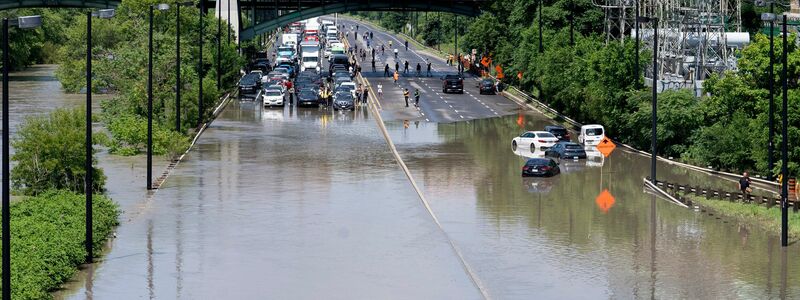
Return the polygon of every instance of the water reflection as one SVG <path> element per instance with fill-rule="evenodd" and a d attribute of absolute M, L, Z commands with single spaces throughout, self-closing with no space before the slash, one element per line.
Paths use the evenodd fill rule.
<path fill-rule="evenodd" d="M 779 261 L 768 257 L 781 254 L 778 246 L 764 253 L 768 241 L 776 237 L 752 228 L 745 243 L 741 242 L 738 224 L 680 207 L 642 192 L 642 178 L 649 173 L 649 158 L 618 148 L 606 159 L 597 151 L 593 159 L 575 161 L 562 159 L 562 173 L 547 180 L 520 178 L 520 168 L 526 159 L 541 155 L 527 151 L 509 151 L 508 141 L 522 130 L 538 130 L 551 123 L 546 119 L 532 114 L 449 124 L 435 124 L 405 129 L 398 122 L 387 125 L 401 154 L 448 231 L 465 252 L 466 259 L 479 270 L 479 276 L 495 297 L 504 299 L 553 298 L 625 298 L 631 295 L 643 298 L 745 298 L 800 297 L 800 285 L 793 279 L 800 269 L 800 260 Z M 663 179 L 717 188 L 730 188 L 732 182 L 677 168 L 658 162 L 659 173 Z M 774 270 L 785 269 L 787 275 L 775 274 L 788 284 L 782 292 L 768 290 L 763 272 L 765 265 L 772 265 Z M 597 199 L 606 190 L 614 200 L 598 206 Z M 799 251 L 798 245 L 792 245 L 788 251 Z"/>

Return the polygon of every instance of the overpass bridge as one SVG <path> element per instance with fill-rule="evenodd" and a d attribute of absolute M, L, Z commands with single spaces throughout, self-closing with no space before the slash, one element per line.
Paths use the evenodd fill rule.
<path fill-rule="evenodd" d="M 292 22 L 328 14 L 361 11 L 431 11 L 446 12 L 470 16 L 476 16 L 481 13 L 480 6 L 487 0 L 220 0 L 214 1 L 202 0 L 197 4 L 208 13 L 209 8 L 213 7 L 218 18 L 228 21 L 233 28 L 236 40 L 250 40 L 263 33 L 268 32 Z M 118 0 L 0 0 L 0 10 L 41 7 L 54 8 L 60 7 L 69 8 L 114 8 L 122 2 Z"/>

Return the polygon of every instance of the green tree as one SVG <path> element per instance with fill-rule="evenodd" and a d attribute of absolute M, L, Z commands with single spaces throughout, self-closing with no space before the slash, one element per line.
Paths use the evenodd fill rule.
<path fill-rule="evenodd" d="M 81 108 L 57 109 L 47 115 L 39 116 L 28 116 L 20 127 L 12 142 L 15 152 L 11 158 L 17 163 L 11 172 L 12 185 L 26 195 L 35 195 L 50 189 L 65 189 L 80 193 L 84 193 L 85 159 L 85 110 Z M 105 177 L 102 170 L 96 166 L 97 159 L 93 159 L 93 191 L 102 192 L 105 186 Z"/>

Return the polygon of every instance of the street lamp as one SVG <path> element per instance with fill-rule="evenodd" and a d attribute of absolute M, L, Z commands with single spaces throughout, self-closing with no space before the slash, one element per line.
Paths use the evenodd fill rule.
<path fill-rule="evenodd" d="M 40 16 L 25 16 L 11 19 L 7 18 L 3 18 L 2 34 L 3 36 L 2 54 L 3 58 L 3 66 L 2 113 L 2 217 L 2 295 L 3 299 L 11 299 L 11 280 L 10 255 L 11 251 L 10 238 L 10 190 L 9 139 L 9 82 L 8 75 L 10 62 L 9 55 L 9 26 L 15 26 L 21 29 L 28 29 L 35 28 L 41 25 L 42 21 Z"/>
<path fill-rule="evenodd" d="M 180 111 L 181 89 L 181 80 L 180 76 L 181 72 L 180 63 L 180 22 L 181 24 L 180 15 L 180 6 L 189 6 L 193 5 L 193 2 L 179 2 L 175 3 L 176 9 L 176 102 L 175 106 L 176 118 L 175 124 L 177 132 L 180 132 L 181 121 L 180 118 Z"/>
<path fill-rule="evenodd" d="M 772 171 L 774 167 L 774 146 L 773 142 L 775 133 L 774 128 L 774 37 L 773 39 L 774 31 L 774 22 L 776 18 L 775 14 L 773 13 L 774 3 L 770 2 L 770 13 L 763 13 L 761 16 L 761 20 L 769 23 L 769 40 L 770 44 L 769 55 L 769 88 L 768 121 L 768 165 L 767 180 L 773 180 Z"/>
<path fill-rule="evenodd" d="M 652 96 L 652 109 L 651 140 L 651 182 L 655 187 L 656 181 L 656 164 L 657 156 L 656 152 L 657 148 L 657 135 L 656 131 L 657 127 L 657 98 L 658 64 L 658 18 L 640 17 L 637 18 L 637 27 L 639 23 L 645 23 L 652 22 L 654 30 L 653 41 L 653 61 Z M 637 82 L 638 80 L 638 73 L 637 75 Z M 638 36 L 638 29 L 637 34 Z"/>
<path fill-rule="evenodd" d="M 92 114 L 91 110 L 92 106 L 92 18 L 95 17 L 103 19 L 111 19 L 115 14 L 115 9 L 104 9 L 87 13 L 87 35 L 86 70 L 86 109 L 85 116 L 86 120 L 85 137 L 85 185 L 84 189 L 85 195 L 85 247 L 87 254 L 86 260 L 91 263 L 93 260 L 93 214 L 92 210 L 93 184 L 93 153 L 92 130 Z"/>
<path fill-rule="evenodd" d="M 168 4 L 160 3 L 162 4 L 149 5 L 149 22 L 148 51 L 148 116 L 147 139 L 147 189 L 152 190 L 152 115 L 153 89 L 152 85 L 153 51 L 153 20 L 154 8 L 163 11 L 170 9 Z"/>
<path fill-rule="evenodd" d="M 539 40 L 538 51 L 539 53 L 543 53 L 543 42 L 542 21 L 542 16 L 543 0 L 539 0 L 538 11 L 538 26 Z"/>
<path fill-rule="evenodd" d="M 788 64 L 787 60 L 788 52 L 787 35 L 788 37 L 787 24 L 787 15 L 784 13 L 783 18 L 782 51 L 783 49 L 782 64 L 783 65 L 782 72 L 782 136 L 781 181 L 781 243 L 783 247 L 788 246 L 788 157 L 788 78 L 787 74 Z"/>
<path fill-rule="evenodd" d="M 198 84 L 198 112 L 199 116 L 198 121 L 198 127 L 202 124 L 203 120 L 204 112 L 203 89 L 204 70 L 203 61 L 203 52 L 204 30 L 204 22 L 205 0 L 200 0 L 199 13 L 200 24 L 199 43 L 198 73 L 199 77 Z"/>

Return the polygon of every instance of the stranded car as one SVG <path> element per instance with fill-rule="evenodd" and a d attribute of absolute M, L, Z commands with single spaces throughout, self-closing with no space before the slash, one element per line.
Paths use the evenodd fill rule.
<path fill-rule="evenodd" d="M 580 144 L 571 142 L 559 142 L 549 149 L 545 151 L 545 156 L 558 158 L 571 159 L 585 159 L 587 156 L 586 152 Z"/>
<path fill-rule="evenodd" d="M 553 146 L 559 140 L 554 135 L 548 132 L 544 131 L 528 131 L 515 138 L 512 141 L 512 150 L 516 150 L 518 146 L 519 147 L 530 147 L 532 153 L 538 150 L 545 150 Z"/>
<path fill-rule="evenodd" d="M 556 175 L 560 173 L 560 169 L 558 165 L 554 160 L 547 158 L 530 158 L 525 164 L 522 168 L 521 174 L 523 177 L 532 176 L 543 176 L 547 177 Z"/>

